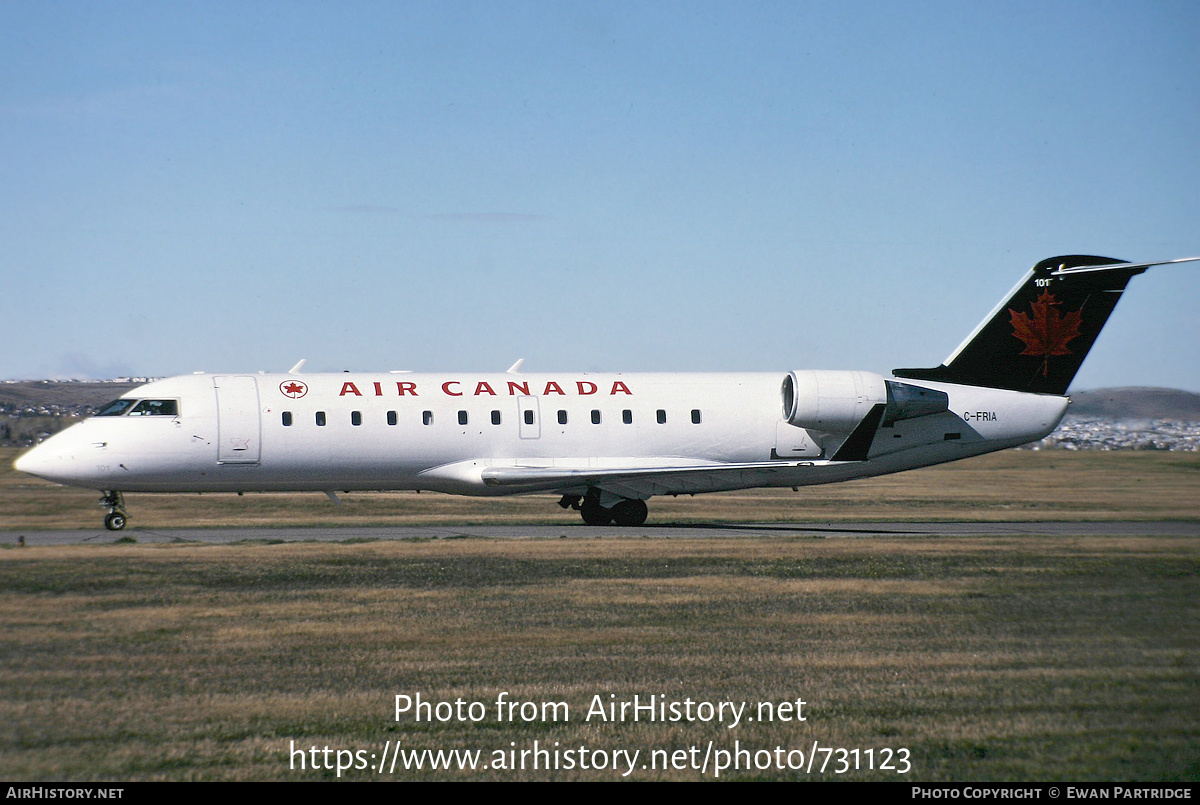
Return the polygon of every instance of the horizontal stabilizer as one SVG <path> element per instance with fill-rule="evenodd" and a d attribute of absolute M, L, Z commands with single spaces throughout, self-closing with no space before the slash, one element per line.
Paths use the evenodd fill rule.
<path fill-rule="evenodd" d="M 1134 264 L 1117 262 L 1103 265 L 1085 266 L 1063 266 L 1050 273 L 1057 276 L 1068 274 L 1073 274 L 1120 269 L 1124 270 L 1137 269 L 1143 270 L 1150 267 L 1196 261 L 1200 260 L 1200 256 L 1190 258 L 1181 258 L 1172 260 L 1151 262 Z"/>

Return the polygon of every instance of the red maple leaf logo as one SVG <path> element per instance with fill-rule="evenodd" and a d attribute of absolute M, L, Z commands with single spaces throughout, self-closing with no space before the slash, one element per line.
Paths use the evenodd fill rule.
<path fill-rule="evenodd" d="M 285 381 L 280 384 L 280 392 L 291 398 L 296 399 L 304 396 L 307 392 L 307 386 L 303 382 L 295 381 Z"/>
<path fill-rule="evenodd" d="M 1032 316 L 1009 308 L 1014 336 L 1024 342 L 1026 348 L 1019 354 L 1043 357 L 1042 376 L 1048 376 L 1050 356 L 1073 354 L 1066 346 L 1073 339 L 1079 336 L 1082 319 L 1081 311 L 1077 310 L 1062 314 L 1055 307 L 1061 304 L 1052 294 L 1045 290 L 1031 306 Z"/>

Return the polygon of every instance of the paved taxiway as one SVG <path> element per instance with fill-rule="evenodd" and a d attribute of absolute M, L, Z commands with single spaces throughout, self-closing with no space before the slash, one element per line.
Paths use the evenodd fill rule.
<path fill-rule="evenodd" d="M 447 525 L 378 527 L 202 528 L 147 529 L 132 527 L 117 533 L 98 528 L 91 530 L 19 530 L 0 533 L 0 544 L 17 544 L 21 536 L 27 546 L 112 543 L 127 537 L 141 544 L 190 542 L 220 544 L 250 541 L 292 542 L 311 541 L 463 539 L 585 539 L 608 538 L 673 539 L 770 537 L 775 538 L 849 538 L 896 537 L 929 538 L 952 536 L 1014 536 L 1045 535 L 1121 536 L 1138 535 L 1200 537 L 1200 521 L 1021 522 L 995 523 L 913 522 L 894 523 L 876 522 L 783 524 L 680 524 L 646 525 L 632 528 L 565 525 Z"/>

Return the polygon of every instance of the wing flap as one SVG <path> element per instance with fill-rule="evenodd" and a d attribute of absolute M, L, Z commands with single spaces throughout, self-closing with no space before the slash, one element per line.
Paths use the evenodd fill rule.
<path fill-rule="evenodd" d="M 769 485 L 769 478 L 800 468 L 829 463 L 824 461 L 776 461 L 765 462 L 693 464 L 671 466 L 635 467 L 552 467 L 494 466 L 483 469 L 481 473 L 483 483 L 490 487 L 510 487 L 527 491 L 556 491 L 594 487 L 605 489 L 626 497 L 647 497 L 655 495 L 702 492 L 741 486 Z"/>

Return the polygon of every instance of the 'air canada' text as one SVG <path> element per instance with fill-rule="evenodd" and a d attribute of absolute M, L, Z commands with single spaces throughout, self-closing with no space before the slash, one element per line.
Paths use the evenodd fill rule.
<path fill-rule="evenodd" d="M 440 384 L 439 389 L 442 394 L 453 397 L 474 396 L 532 396 L 536 395 L 587 396 L 602 393 L 601 388 L 592 381 L 556 382 L 506 381 L 503 385 L 480 381 L 476 382 L 451 380 Z M 376 381 L 360 384 L 347 380 L 342 386 L 338 396 L 377 396 L 421 396 L 415 381 Z M 613 381 L 607 393 L 609 397 L 620 394 L 632 396 L 632 392 L 623 381 Z"/>

